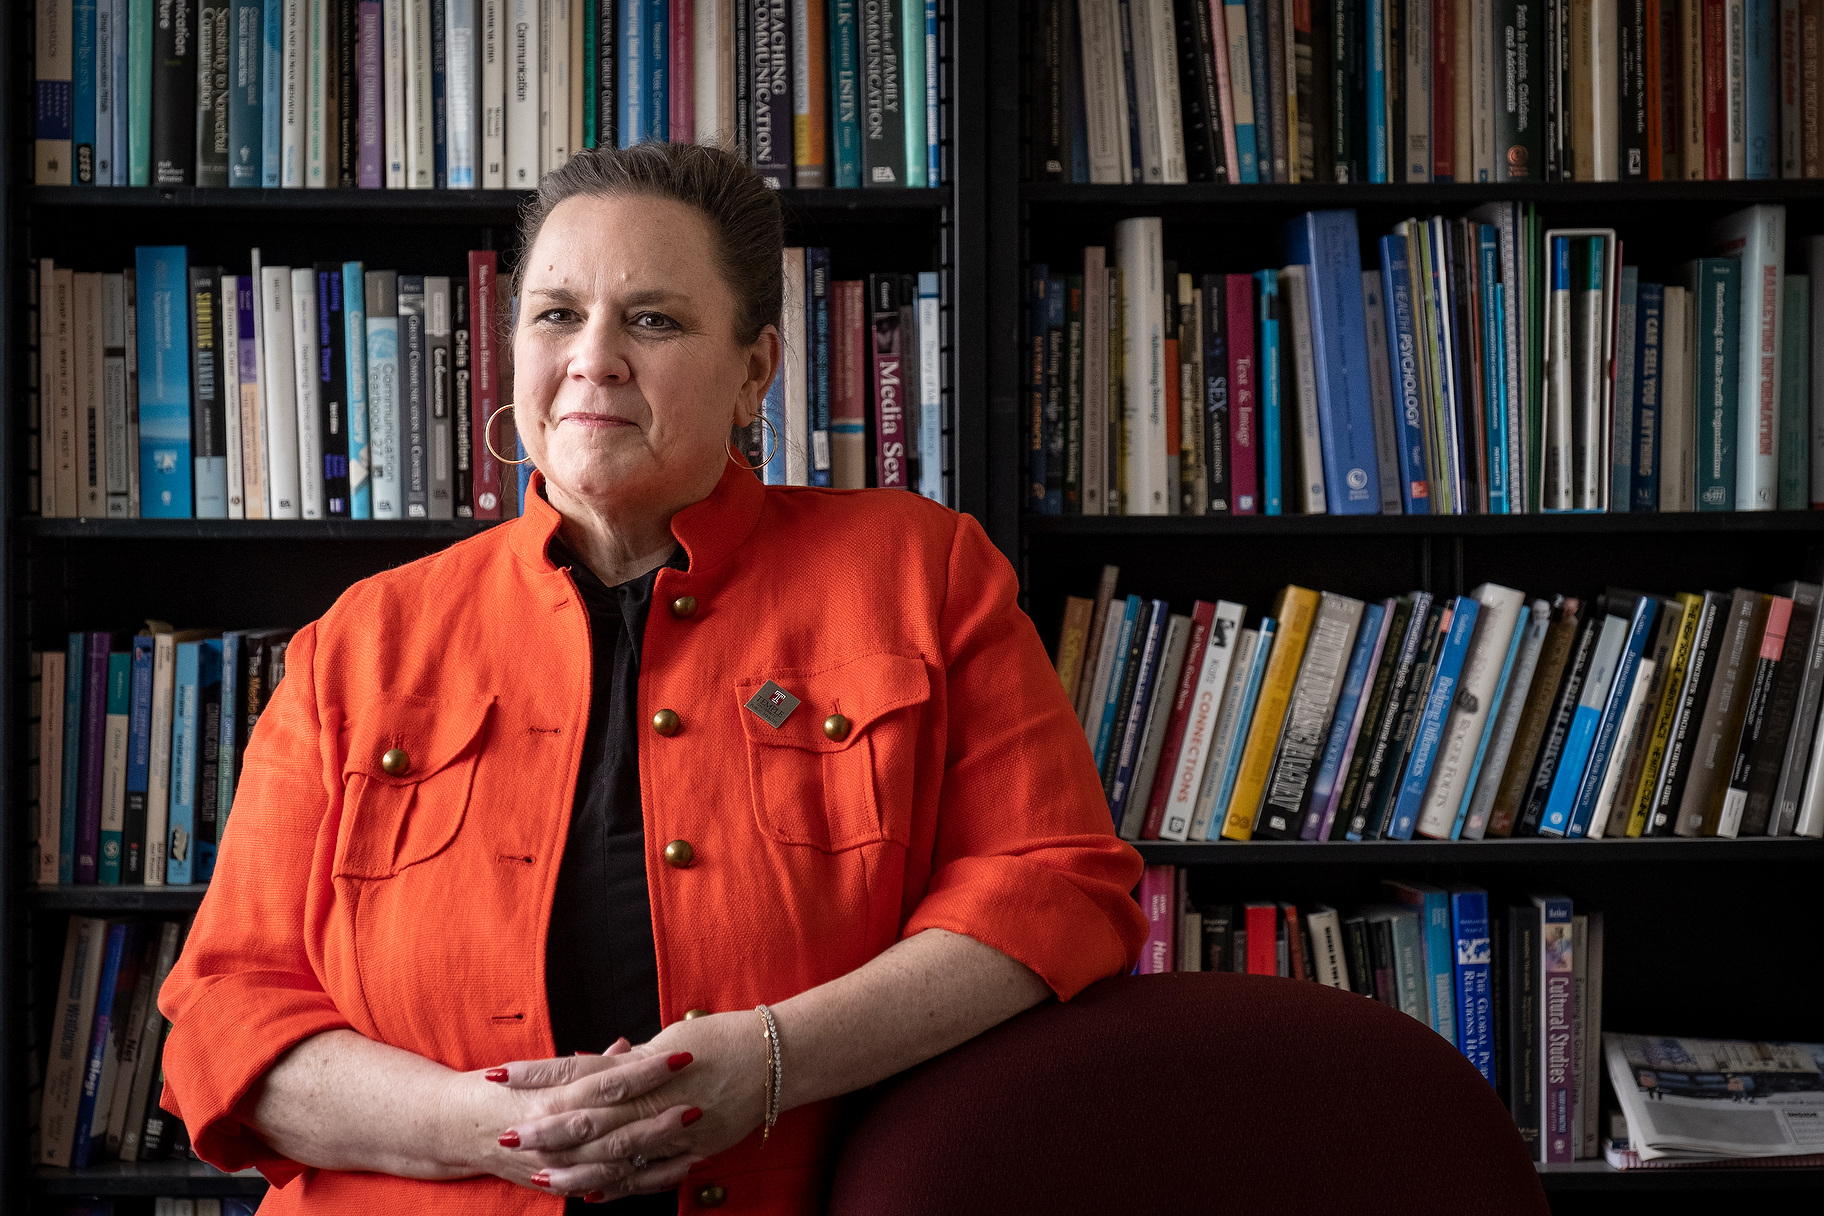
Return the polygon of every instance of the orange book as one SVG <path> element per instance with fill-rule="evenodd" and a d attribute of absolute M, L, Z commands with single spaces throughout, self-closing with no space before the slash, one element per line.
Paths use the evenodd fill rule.
<path fill-rule="evenodd" d="M 824 4 L 810 3 L 803 7 L 802 37 L 795 37 L 793 48 L 793 118 L 794 184 L 800 188 L 829 186 L 830 182 L 826 163 L 827 49 L 824 26 Z"/>

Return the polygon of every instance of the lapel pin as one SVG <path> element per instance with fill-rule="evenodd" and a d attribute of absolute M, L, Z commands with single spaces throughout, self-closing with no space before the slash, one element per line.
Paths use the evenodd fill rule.
<path fill-rule="evenodd" d="M 780 728 L 795 709 L 800 705 L 802 701 L 769 679 L 745 704 L 745 708 L 751 711 L 775 729 Z"/>

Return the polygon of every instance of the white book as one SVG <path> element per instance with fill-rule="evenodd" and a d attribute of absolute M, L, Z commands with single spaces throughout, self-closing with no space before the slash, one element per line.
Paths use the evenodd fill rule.
<path fill-rule="evenodd" d="M 1323 470 L 1307 267 L 1295 264 L 1279 271 L 1283 324 L 1289 324 L 1294 355 L 1300 461 L 1304 498 L 1303 511 L 1308 514 L 1327 513 L 1326 485 Z M 1282 418 L 1286 412 L 1283 404 L 1289 396 L 1282 381 Z M 1288 337 L 1282 328 L 1282 348 Z"/>
<path fill-rule="evenodd" d="M 222 357 L 221 398 L 225 427 L 225 461 L 228 493 L 227 512 L 230 519 L 245 519 L 245 489 L 243 459 L 242 412 L 239 311 L 237 305 L 240 276 L 223 275 L 220 280 L 222 328 Z"/>
<path fill-rule="evenodd" d="M 78 481 L 77 514 L 83 518 L 106 518 L 106 412 L 103 389 L 104 368 L 102 274 L 79 272 L 73 275 L 73 328 L 76 460 L 75 465 Z"/>
<path fill-rule="evenodd" d="M 1366 605 L 1363 601 L 1326 591 L 1321 596 L 1287 706 L 1254 832 L 1286 839 L 1299 839 L 1311 788 L 1328 739 L 1332 713 L 1339 696 Z"/>
<path fill-rule="evenodd" d="M 1594 132 L 1591 161 L 1594 181 L 1618 181 L 1620 173 L 1620 100 L 1619 4 L 1600 1 L 1591 5 L 1590 27 L 1591 55 L 1589 74 L 1593 101 L 1591 106 Z"/>
<path fill-rule="evenodd" d="M 1714 225 L 1712 235 L 1719 256 L 1739 257 L 1741 283 L 1737 431 L 1736 510 L 1772 510 L 1777 508 L 1780 364 L 1786 242 L 1786 214 L 1784 206 L 1762 204 L 1728 215 Z"/>
<path fill-rule="evenodd" d="M 1404 3 L 1405 39 L 1404 84 L 1406 104 L 1406 145 L 1404 149 L 1404 181 L 1411 183 L 1429 183 L 1432 173 L 1432 158 L 1430 128 L 1432 114 L 1431 37 L 1432 0 L 1394 0 Z"/>
<path fill-rule="evenodd" d="M 1259 630 L 1245 629 L 1238 635 L 1210 747 L 1210 755 L 1198 790 L 1187 840 L 1194 842 L 1220 837 L 1226 810 L 1216 804 L 1231 754 L 1245 742 L 1240 726 L 1245 715 L 1251 713 L 1252 703 L 1247 700 L 1248 687 L 1257 652 L 1263 643 Z M 1270 636 L 1265 644 L 1271 646 Z"/>
<path fill-rule="evenodd" d="M 919 273 L 919 293 L 916 304 L 916 337 L 918 364 L 919 436 L 920 470 L 917 489 L 924 496 L 940 503 L 945 502 L 940 309 L 936 272 Z M 827 453 L 820 468 L 828 468 Z M 827 433 L 819 432 L 819 436 L 827 438 Z"/>
<path fill-rule="evenodd" d="M 434 143 L 432 101 L 431 0 L 405 0 L 403 26 L 405 187 L 411 189 L 429 189 L 434 187 Z"/>
<path fill-rule="evenodd" d="M 1660 435 L 1659 510 L 1664 513 L 1695 510 L 1695 463 L 1694 448 L 1695 406 L 1693 394 L 1692 302 L 1683 286 L 1666 285 L 1662 306 L 1662 373 Z M 1814 341 L 1821 336 L 1814 329 Z"/>
<path fill-rule="evenodd" d="M 1080 494 L 1083 515 L 1100 516 L 1107 511 L 1106 489 L 1108 461 L 1108 365 L 1109 352 L 1106 247 L 1092 245 L 1084 250 L 1083 341 L 1083 467 Z"/>
<path fill-rule="evenodd" d="M 300 519 L 299 446 L 291 268 L 283 266 L 260 267 L 262 286 L 262 380 L 267 448 L 266 473 L 270 519 Z"/>
<path fill-rule="evenodd" d="M 1461 839 L 1483 839 L 1493 802 L 1498 795 L 1508 758 L 1523 715 L 1528 693 L 1551 622 L 1551 605 L 1540 598 L 1532 603 L 1528 617 L 1520 627 L 1525 631 L 1502 705 L 1490 709 L 1498 716 L 1464 822 Z"/>
<path fill-rule="evenodd" d="M 1150 17 L 1150 0 L 1130 0 L 1127 9 L 1136 112 L 1132 119 L 1140 140 L 1141 181 L 1152 185 L 1165 181 L 1163 173 L 1162 117 L 1158 103 L 1161 88 L 1156 81 L 1158 62 L 1152 51 L 1152 25 Z"/>
<path fill-rule="evenodd" d="M 1144 824 L 1170 718 L 1186 655 L 1192 620 L 1187 616 L 1173 614 L 1168 617 L 1167 627 L 1135 757 L 1131 781 L 1118 834 L 1124 839 L 1137 840 Z"/>
<path fill-rule="evenodd" d="M 1723 55 L 1725 83 L 1723 93 L 1725 116 L 1726 180 L 1737 181 L 1746 179 L 1746 93 L 1747 87 L 1746 0 L 1723 0 L 1725 45 Z"/>
<path fill-rule="evenodd" d="M 323 519 L 325 493 L 320 414 L 320 386 L 318 372 L 317 287 L 314 268 L 302 267 L 290 270 L 293 357 L 299 488 L 298 498 L 300 517 L 306 519 Z"/>
<path fill-rule="evenodd" d="M 39 721 L 39 813 L 37 829 L 38 851 L 37 885 L 54 886 L 59 885 L 60 837 L 64 732 L 67 653 L 60 650 L 49 650 L 42 654 Z"/>
<path fill-rule="evenodd" d="M 504 21 L 509 0 L 476 0 L 479 6 L 479 100 L 480 108 L 479 187 L 493 189 L 505 188 L 505 52 Z"/>
<path fill-rule="evenodd" d="M 475 37 L 476 0 L 446 0 L 445 25 L 446 61 L 446 154 L 447 184 L 449 189 L 472 189 L 476 187 L 476 155 L 477 63 Z"/>
<path fill-rule="evenodd" d="M 1159 832 L 1162 840 L 1187 841 L 1210 755 L 1246 610 L 1245 606 L 1224 600 L 1217 603 L 1200 663 L 1178 750 L 1176 765 Z"/>
<path fill-rule="evenodd" d="M 1103 634 L 1096 652 L 1096 661 L 1089 697 L 1082 710 L 1081 718 L 1088 738 L 1092 745 L 1100 725 L 1101 712 L 1107 696 L 1107 687 L 1111 679 L 1122 625 L 1124 603 L 1111 599 L 1103 626 Z"/>
<path fill-rule="evenodd" d="M 103 340 L 104 356 L 103 381 L 106 494 L 105 513 L 108 518 L 127 518 L 129 502 L 128 464 L 137 458 L 137 452 L 129 454 L 127 439 L 127 337 L 125 277 L 122 273 L 103 276 Z"/>
<path fill-rule="evenodd" d="M 1115 258 L 1122 277 L 1122 331 L 1125 335 L 1123 428 L 1126 438 L 1127 515 L 1163 515 L 1175 513 L 1176 503 L 1168 500 L 1164 342 L 1165 335 L 1162 222 L 1157 216 L 1125 219 L 1116 225 Z"/>
<path fill-rule="evenodd" d="M 1089 181 L 1093 184 L 1127 184 L 1128 162 L 1124 146 L 1126 130 L 1125 111 L 1126 98 L 1116 0 L 1076 0 L 1082 61 L 1082 76 L 1086 123 Z"/>
<path fill-rule="evenodd" d="M 1639 727 L 1642 706 L 1657 666 L 1655 660 L 1643 658 L 1639 661 L 1634 679 L 1615 736 L 1604 775 L 1586 832 L 1590 839 L 1602 838 L 1607 831 L 1617 789 Z M 1625 819 L 1620 834 L 1625 833 Z"/>
<path fill-rule="evenodd" d="M 784 289 L 782 309 L 781 339 L 783 357 L 779 373 L 783 383 L 785 435 L 780 438 L 786 453 L 786 485 L 809 485 L 808 437 L 809 427 L 806 347 L 805 260 L 803 247 L 789 247 L 784 252 Z"/>
<path fill-rule="evenodd" d="M 253 424 L 249 427 L 247 417 L 243 412 L 243 449 L 244 477 L 258 467 L 259 494 L 256 501 L 250 497 L 247 507 L 247 518 L 274 518 L 270 461 L 268 381 L 265 345 L 264 279 L 260 247 L 254 247 L 250 254 L 251 270 L 249 277 L 253 307 L 253 346 L 256 363 Z M 243 411 L 248 403 L 243 394 Z"/>
<path fill-rule="evenodd" d="M 570 0 L 539 0 L 539 90 L 540 176 L 561 167 L 570 154 L 568 105 L 570 90 L 569 57 L 571 14 Z"/>
<path fill-rule="evenodd" d="M 175 637 L 168 626 L 154 625 L 153 670 L 149 727 L 149 756 L 144 881 L 147 886 L 166 884 L 169 838 L 169 809 L 175 686 Z"/>
<path fill-rule="evenodd" d="M 1396 422 L 1381 275 L 1377 269 L 1362 272 L 1362 291 L 1376 457 L 1381 498 L 1380 509 L 1381 514 L 1399 515 L 1403 513 Z"/>
<path fill-rule="evenodd" d="M 51 258 L 39 260 L 38 279 L 39 362 L 40 440 L 39 483 L 40 487 L 40 514 L 47 518 L 58 516 L 56 497 L 56 384 L 58 367 L 57 350 L 58 315 L 55 266 Z M 38 141 L 41 146 L 49 141 Z"/>
<path fill-rule="evenodd" d="M 300 188 L 306 184 L 307 109 L 309 102 L 309 10 L 312 0 L 282 0 L 281 17 L 281 80 L 280 85 L 281 187 Z"/>
<path fill-rule="evenodd" d="M 1308 914 L 1306 921 L 1311 940 L 1314 973 L 1318 983 L 1338 989 L 1349 989 L 1340 916 L 1334 908 L 1319 905 Z"/>
<path fill-rule="evenodd" d="M 1137 0 L 1129 10 L 1137 14 L 1143 13 L 1147 26 L 1148 48 L 1151 57 L 1152 107 L 1157 116 L 1161 181 L 1166 184 L 1187 184 L 1188 170 L 1184 145 L 1176 34 L 1172 0 Z"/>
<path fill-rule="evenodd" d="M 367 389 L 369 420 L 369 468 L 373 520 L 405 518 L 401 469 L 401 368 L 396 276 L 390 272 L 367 271 L 365 278 Z"/>
<path fill-rule="evenodd" d="M 382 0 L 382 53 L 383 113 L 385 121 L 385 188 L 404 189 L 408 183 L 406 160 L 407 137 L 406 132 L 407 57 L 406 52 L 407 0 Z"/>
<path fill-rule="evenodd" d="M 507 0 L 506 44 L 504 48 L 506 77 L 505 128 L 506 186 L 513 189 L 534 189 L 540 177 L 539 111 L 539 0 Z"/>
<path fill-rule="evenodd" d="M 1255 88 L 1251 78 L 1251 65 L 1246 4 L 1241 0 L 1225 0 L 1223 7 L 1229 64 L 1229 75 L 1233 124 L 1237 130 L 1244 126 L 1254 127 L 1256 149 L 1270 143 L 1270 139 L 1263 139 L 1260 128 L 1263 124 L 1256 121 Z M 1240 182 L 1245 180 L 1239 167 L 1232 171 L 1231 181 Z M 1257 173 L 1261 158 L 1257 150 L 1254 163 Z M 1270 167 L 1271 152 L 1265 157 Z M 1214 32 L 1214 7 L 1212 7 L 1212 23 Z M 1117 80 L 1122 78 L 1117 66 Z M 1270 112 L 1263 105 L 1262 114 Z M 1270 171 L 1265 178 L 1270 181 Z"/>
<path fill-rule="evenodd" d="M 1468 180 L 1483 183 L 1495 181 L 1495 116 L 1496 42 L 1492 0 L 1470 0 L 1472 60 L 1470 66 L 1470 101 L 1472 163 Z"/>
<path fill-rule="evenodd" d="M 1447 716 L 1431 777 L 1422 802 L 1414 834 L 1441 840 L 1451 839 L 1459 809 L 1471 791 L 1468 785 L 1498 682 L 1506 665 L 1515 629 L 1521 624 L 1525 602 L 1523 592 L 1487 582 L 1471 592 L 1479 608 L 1467 655 L 1463 662 L 1458 687 Z"/>
<path fill-rule="evenodd" d="M 307 72 L 307 101 L 305 105 L 305 187 L 323 188 L 330 184 L 327 169 L 330 141 L 328 105 L 334 86 L 333 68 L 334 54 L 328 0 L 309 0 Z"/>
<path fill-rule="evenodd" d="M 130 714 L 128 712 L 114 713 L 105 714 L 103 741 L 103 767 L 99 822 L 104 840 L 108 833 L 121 833 L 124 828 Z M 107 1104 L 97 1099 L 96 1115 L 105 1131 Z"/>
<path fill-rule="evenodd" d="M 723 122 L 721 94 L 725 77 L 732 80 L 733 56 L 725 41 L 732 33 L 732 0 L 692 0 L 693 61 L 692 66 L 694 127 L 691 136 L 697 144 L 715 146 L 721 142 L 722 133 L 730 127 Z M 725 13 L 730 19 L 730 27 L 722 25 Z"/>

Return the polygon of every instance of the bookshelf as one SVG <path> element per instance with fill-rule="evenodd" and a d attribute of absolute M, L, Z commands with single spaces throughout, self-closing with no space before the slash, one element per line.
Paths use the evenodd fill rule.
<path fill-rule="evenodd" d="M 1452 184 L 1092 185 L 1020 180 L 1026 108 L 1022 73 L 1039 0 L 994 5 L 989 17 L 989 150 L 990 313 L 988 530 L 1020 570 L 1026 606 L 1048 647 L 1055 645 L 1066 595 L 1093 595 L 1104 563 L 1120 566 L 1120 592 L 1168 599 L 1177 613 L 1217 596 L 1249 605 L 1251 623 L 1287 582 L 1376 600 L 1417 588 L 1454 596 L 1490 579 L 1535 595 L 1594 593 L 1611 584 L 1660 591 L 1755 585 L 1824 575 L 1824 512 L 1403 517 L 1056 517 L 1028 514 L 1021 333 L 1029 263 L 1048 262 L 1053 275 L 1076 272 L 1085 245 L 1113 246 L 1115 222 L 1133 216 L 1163 216 L 1165 257 L 1193 273 L 1251 271 L 1278 264 L 1282 225 L 1309 209 L 1355 208 L 1364 234 L 1378 235 L 1408 216 L 1458 215 L 1489 201 L 1532 202 L 1553 225 L 1613 225 L 1645 282 L 1692 256 L 1710 221 L 1756 202 L 1786 205 L 1788 251 L 1824 227 L 1824 180 Z M 1191 899 L 1369 901 L 1382 878 L 1478 883 L 1494 898 L 1554 889 L 1606 914 L 1604 1012 L 1607 1029 L 1715 1037 L 1815 1039 L 1824 960 L 1806 927 L 1824 917 L 1824 895 L 1815 881 L 1824 841 L 1768 839 L 1650 840 L 1140 844 L 1148 863 L 1190 866 Z M 1824 1191 L 1824 1169 L 1614 1171 L 1603 1161 L 1540 1168 L 1555 1213 L 1614 1210 L 1618 1197 L 1684 1191 L 1716 1198 L 1737 1191 L 1815 1202 Z M 1377 264 L 1364 238 L 1364 266 Z"/>
<path fill-rule="evenodd" d="M 149 1195 L 260 1195 L 266 1184 L 257 1174 L 227 1175 L 196 1162 L 110 1163 L 80 1171 L 34 1167 L 27 1154 L 27 1043 L 46 1039 L 46 992 L 55 982 L 67 914 L 184 916 L 201 904 L 204 886 L 35 888 L 25 882 L 24 747 L 27 653 L 58 644 L 72 627 L 132 625 L 148 617 L 188 623 L 305 622 L 321 614 L 349 583 L 491 527 L 484 521 L 290 521 L 47 519 L 26 513 L 24 472 L 26 265 L 45 255 L 86 270 L 130 265 L 136 244 L 186 244 L 195 262 L 219 262 L 244 274 L 250 246 L 260 246 L 267 264 L 300 264 L 330 256 L 431 273 L 459 270 L 466 249 L 499 249 L 506 272 L 526 191 L 45 187 L 33 185 L 33 5 L 9 5 L 0 24 L 0 135 L 6 150 L 0 178 L 0 381 L 6 385 L 7 423 L 0 430 L 0 604 L 4 604 L 0 670 L 0 787 L 6 791 L 6 830 L 0 834 L 0 1211 L 52 1211 L 58 1197 L 102 1196 L 124 1201 L 121 1212 L 149 1211 Z M 934 188 L 794 189 L 781 191 L 789 244 L 829 246 L 836 279 L 882 270 L 939 271 L 947 460 L 956 506 L 986 519 L 987 486 L 985 372 L 993 349 L 986 332 L 989 235 L 978 222 L 986 209 L 986 9 L 979 5 L 940 0 L 938 45 L 939 139 L 944 182 Z"/>

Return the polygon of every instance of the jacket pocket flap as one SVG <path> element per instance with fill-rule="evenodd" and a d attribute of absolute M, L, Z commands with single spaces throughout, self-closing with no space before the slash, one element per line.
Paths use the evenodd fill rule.
<path fill-rule="evenodd" d="M 446 767 L 464 753 L 476 739 L 495 699 L 491 693 L 435 698 L 410 695 L 382 696 L 358 710 L 341 728 L 347 745 L 344 775 L 360 773 L 385 784 L 414 784 Z M 388 772 L 383 759 L 394 748 L 405 753 L 405 767 L 399 772 Z"/>
<path fill-rule="evenodd" d="M 878 718 L 896 709 L 928 700 L 930 692 L 927 670 L 922 658 L 878 652 L 819 669 L 779 669 L 766 676 L 744 678 L 736 682 L 737 704 L 745 733 L 750 743 L 831 752 L 847 749 Z M 745 705 L 770 680 L 801 701 L 777 729 Z M 831 739 L 825 731 L 826 720 L 838 713 L 848 720 L 848 728 L 841 738 Z"/>

